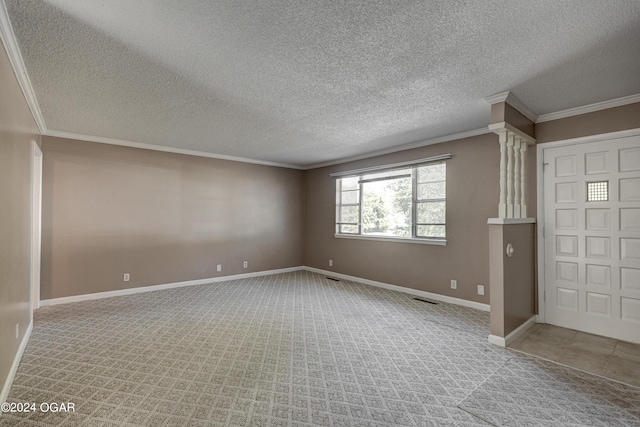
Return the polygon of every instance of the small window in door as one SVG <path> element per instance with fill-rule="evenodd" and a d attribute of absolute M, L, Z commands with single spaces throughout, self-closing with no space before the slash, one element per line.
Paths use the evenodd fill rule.
<path fill-rule="evenodd" d="M 604 201 L 609 201 L 608 181 L 599 181 L 597 182 L 587 182 L 587 202 Z"/>

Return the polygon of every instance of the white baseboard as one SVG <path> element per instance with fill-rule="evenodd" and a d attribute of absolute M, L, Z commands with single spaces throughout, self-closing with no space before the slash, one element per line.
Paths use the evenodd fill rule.
<path fill-rule="evenodd" d="M 332 277 L 339 278 L 369 285 L 409 294 L 429 299 L 458 305 L 472 308 L 484 311 L 490 311 L 490 305 L 457 298 L 428 292 L 399 286 L 348 275 L 305 266 L 304 269 L 308 271 L 321 274 Z"/>
<path fill-rule="evenodd" d="M 16 373 L 21 359 L 31 334 L 33 327 L 33 322 L 32 320 L 26 330 L 10 369 L 2 389 L 0 393 L 0 403 L 6 402 Z"/>
<path fill-rule="evenodd" d="M 292 267 L 288 268 L 269 270 L 210 278 L 164 284 L 147 286 L 95 293 L 79 295 L 43 300 L 40 301 L 40 307 L 50 306 L 75 302 L 99 299 L 136 294 L 141 293 L 176 288 L 228 281 L 289 272 L 300 271 L 304 267 Z"/>
<path fill-rule="evenodd" d="M 83 301 L 129 295 L 140 293 L 190 286 L 256 277 L 303 270 L 374 286 L 405 293 L 433 300 L 445 302 L 485 311 L 490 311 L 490 305 L 452 297 L 375 281 L 362 278 L 305 266 L 287 268 L 263 271 L 196 280 L 140 287 L 118 290 L 50 299 L 40 301 L 40 307 Z"/>
<path fill-rule="evenodd" d="M 517 339 L 527 331 L 527 330 L 538 322 L 538 316 L 534 315 L 505 337 L 501 337 L 494 335 L 489 335 L 488 338 L 489 343 L 502 347 L 507 347 L 511 343 Z"/>

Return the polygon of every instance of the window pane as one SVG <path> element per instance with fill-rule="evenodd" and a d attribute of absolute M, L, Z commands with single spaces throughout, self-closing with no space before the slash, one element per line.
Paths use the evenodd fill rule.
<path fill-rule="evenodd" d="M 422 202 L 417 204 L 417 223 L 428 224 L 445 224 L 445 202 L 443 201 L 441 202 Z"/>
<path fill-rule="evenodd" d="M 358 234 L 358 226 L 356 225 L 350 225 L 342 224 L 344 225 L 340 225 L 340 233 Z"/>
<path fill-rule="evenodd" d="M 358 206 L 342 206 L 341 209 L 341 217 L 339 222 L 343 222 L 358 223 L 358 215 L 359 211 Z"/>
<path fill-rule="evenodd" d="M 418 237 L 425 237 L 444 238 L 446 237 L 445 230 L 445 225 L 421 225 L 416 227 L 417 228 L 416 233 Z"/>
<path fill-rule="evenodd" d="M 418 196 L 417 194 L 419 200 L 432 199 L 444 199 L 446 196 L 446 187 L 445 182 L 434 182 L 430 183 L 418 184 L 417 188 Z"/>
<path fill-rule="evenodd" d="M 419 167 L 417 169 L 417 182 L 422 183 L 436 181 L 444 181 L 446 178 L 446 166 L 444 162 L 439 164 L 430 165 Z"/>
<path fill-rule="evenodd" d="M 342 194 L 342 204 L 355 204 L 359 203 L 359 193 L 358 189 L 353 191 L 343 191 Z"/>
<path fill-rule="evenodd" d="M 599 182 L 587 182 L 587 202 L 596 201 L 609 201 L 608 181 L 601 181 Z"/>
<path fill-rule="evenodd" d="M 362 222 L 362 233 L 395 237 L 411 237 L 411 177 L 395 178 L 386 180 L 363 183 Z"/>
<path fill-rule="evenodd" d="M 358 189 L 359 183 L 358 185 L 359 177 L 355 176 L 356 177 L 342 178 L 341 181 L 341 188 L 343 191 L 346 190 L 351 190 Z"/>

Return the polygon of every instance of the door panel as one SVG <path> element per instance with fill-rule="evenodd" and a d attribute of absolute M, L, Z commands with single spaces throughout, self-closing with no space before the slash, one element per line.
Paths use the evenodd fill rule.
<path fill-rule="evenodd" d="M 544 149 L 544 161 L 545 251 L 545 318 L 548 323 L 583 331 L 640 343 L 640 136 Z"/>

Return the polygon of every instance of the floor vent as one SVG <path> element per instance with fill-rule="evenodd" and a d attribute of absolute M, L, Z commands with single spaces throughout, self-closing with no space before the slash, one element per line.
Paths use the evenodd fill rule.
<path fill-rule="evenodd" d="M 424 299 L 415 297 L 416 298 L 412 298 L 415 300 L 431 304 L 436 305 L 438 305 L 438 303 L 436 302 Z"/>
<path fill-rule="evenodd" d="M 331 280 L 337 282 L 341 281 L 340 280 L 335 278 L 327 277 L 326 278 L 326 279 Z"/>

